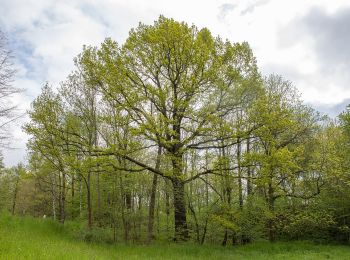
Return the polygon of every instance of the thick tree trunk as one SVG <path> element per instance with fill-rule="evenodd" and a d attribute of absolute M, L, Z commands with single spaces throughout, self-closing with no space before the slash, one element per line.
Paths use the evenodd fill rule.
<path fill-rule="evenodd" d="M 184 183 L 180 180 L 177 178 L 173 178 L 172 180 L 174 199 L 174 209 L 175 231 L 175 241 L 187 241 L 189 238 L 186 216 L 185 195 Z"/>

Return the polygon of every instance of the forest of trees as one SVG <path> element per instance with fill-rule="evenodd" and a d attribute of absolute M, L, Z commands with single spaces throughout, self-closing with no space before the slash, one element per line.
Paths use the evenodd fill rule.
<path fill-rule="evenodd" d="M 148 243 L 155 241 L 191 241 L 201 244 L 243 244 L 262 239 L 273 241 L 303 239 L 326 241 L 350 242 L 350 108 L 334 119 L 323 116 L 309 106 L 305 105 L 293 84 L 279 75 L 262 76 L 258 68 L 256 60 L 247 42 L 235 43 L 213 36 L 208 29 L 200 29 L 161 16 L 153 25 L 141 24 L 130 32 L 126 41 L 121 45 L 108 38 L 99 47 L 87 46 L 74 60 L 76 69 L 58 86 L 45 85 L 28 112 L 30 121 L 22 127 L 30 137 L 28 144 L 28 164 L 6 169 L 2 167 L 0 178 L 0 210 L 7 210 L 17 215 L 47 216 L 63 224 L 67 221 L 76 222 L 83 237 L 88 240 L 100 237 L 111 242 Z"/>

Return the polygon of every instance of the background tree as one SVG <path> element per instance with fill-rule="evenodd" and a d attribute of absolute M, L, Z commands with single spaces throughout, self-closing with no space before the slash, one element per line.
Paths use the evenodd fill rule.
<path fill-rule="evenodd" d="M 11 122 L 18 118 L 18 113 L 16 113 L 16 105 L 13 105 L 12 99 L 13 95 L 20 92 L 22 90 L 13 87 L 12 83 L 15 72 L 14 67 L 13 61 L 13 57 L 11 52 L 8 48 L 7 40 L 4 34 L 0 31 L 0 146 L 8 146 L 8 138 L 10 134 L 8 130 L 8 127 Z"/>

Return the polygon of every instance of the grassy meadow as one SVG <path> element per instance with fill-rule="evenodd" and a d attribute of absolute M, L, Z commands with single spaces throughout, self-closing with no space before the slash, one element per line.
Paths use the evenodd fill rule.
<path fill-rule="evenodd" d="M 66 229 L 48 219 L 36 219 L 29 217 L 13 217 L 6 215 L 0 217 L 0 259 L 110 259 L 350 259 L 350 247 L 338 245 L 316 245 L 309 242 L 278 242 L 273 244 L 266 242 L 258 242 L 244 246 L 226 247 L 204 245 L 206 246 L 173 244 L 139 245 L 125 245 L 119 244 L 115 245 L 103 243 L 88 243 L 77 239 Z"/>

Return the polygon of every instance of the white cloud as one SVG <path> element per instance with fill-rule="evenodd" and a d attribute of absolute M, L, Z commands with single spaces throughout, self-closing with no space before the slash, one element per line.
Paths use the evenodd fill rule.
<path fill-rule="evenodd" d="M 126 39 L 129 30 L 140 22 L 151 24 L 160 14 L 201 27 L 208 27 L 213 34 L 235 41 L 248 41 L 257 57 L 259 66 L 264 73 L 278 73 L 293 81 L 307 102 L 330 111 L 335 107 L 339 110 L 339 104 L 350 97 L 350 92 L 344 84 L 343 70 L 338 66 L 332 76 L 322 73 L 322 64 L 318 58 L 318 50 L 312 43 L 313 39 L 305 37 L 305 31 L 295 29 L 294 34 L 288 30 L 293 22 L 306 16 L 311 9 L 317 7 L 321 8 L 328 14 L 335 14 L 350 4 L 347 0 L 330 1 L 326 0 L 313 0 L 309 1 L 299 0 L 217 0 L 213 1 L 187 0 L 170 1 L 160 0 L 144 1 L 140 0 L 118 1 L 104 0 L 78 1 L 59 0 L 0 0 L 0 28 L 8 34 L 15 54 L 18 71 L 14 85 L 27 89 L 26 93 L 14 99 L 23 110 L 28 109 L 31 102 L 40 91 L 43 84 L 47 81 L 55 85 L 62 81 L 73 68 L 73 59 L 82 49 L 82 45 L 97 45 L 106 37 L 111 37 L 121 43 Z M 21 149 L 5 152 L 6 164 L 12 165 L 23 159 L 26 136 L 20 131 L 20 127 L 16 126 L 13 131 L 16 138 L 12 144 Z M 282 32 L 284 36 L 284 41 L 280 41 Z"/>

